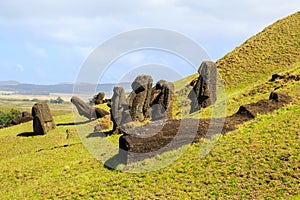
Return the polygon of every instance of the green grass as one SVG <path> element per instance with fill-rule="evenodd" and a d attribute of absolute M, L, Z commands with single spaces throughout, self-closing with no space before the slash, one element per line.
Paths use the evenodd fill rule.
<path fill-rule="evenodd" d="M 233 91 L 237 91 L 257 83 L 266 81 L 273 73 L 278 73 L 282 71 L 290 69 L 292 64 L 300 60 L 300 11 L 294 14 L 277 22 L 266 28 L 260 33 L 252 37 L 243 44 L 217 61 L 217 66 L 225 81 L 227 88 Z"/>
<path fill-rule="evenodd" d="M 271 114 L 259 117 L 220 139 L 213 151 L 208 156 L 201 160 L 198 155 L 203 143 L 194 144 L 189 146 L 185 155 L 168 167 L 149 173 L 135 174 L 123 173 L 108 170 L 89 153 L 82 144 L 77 134 L 77 129 L 73 126 L 61 126 L 47 135 L 25 138 L 15 136 L 19 133 L 32 130 L 32 124 L 28 123 L 6 129 L 0 130 L 1 181 L 0 194 L 4 199 L 59 198 L 88 198 L 99 197 L 104 199 L 111 198 L 123 198 L 127 199 L 136 198 L 197 198 L 200 194 L 204 198 L 228 198 L 232 199 L 245 198 L 283 198 L 294 195 L 299 189 L 299 155 L 298 141 L 300 137 L 298 132 L 299 128 L 300 98 L 298 93 L 300 86 L 299 82 L 287 86 L 281 89 L 296 98 L 295 105 L 289 106 Z M 152 165 L 160 160 L 172 157 L 173 151 L 163 155 L 137 163 L 135 168 L 143 167 L 151 169 Z M 73 121 L 73 113 L 55 116 L 56 123 L 67 123 Z M 66 140 L 66 132 L 67 128 L 72 133 L 70 141 Z M 116 144 L 119 136 L 113 136 L 108 138 Z M 93 127 L 89 124 L 80 126 L 84 129 Z M 260 98 L 260 93 L 256 93 L 255 99 Z M 299 70 L 295 69 L 293 73 L 297 74 Z M 67 143 L 71 146 L 64 147 Z M 121 170 L 125 166 L 119 166 Z"/>
<path fill-rule="evenodd" d="M 0 107 L 1 111 L 7 112 L 12 108 L 16 108 L 22 112 L 25 111 L 31 113 L 31 109 L 35 102 L 28 102 L 20 100 L 19 101 L 17 100 L 12 101 L 5 99 L 0 99 Z M 52 104 L 48 103 L 49 106 L 52 112 L 52 115 L 56 116 L 64 114 L 71 113 L 72 111 L 72 107 L 71 103 L 67 102 L 66 102 L 62 104 Z"/>
<path fill-rule="evenodd" d="M 55 199 L 59 198 L 70 199 L 90 199 L 94 198 L 107 199 L 153 199 L 157 198 L 162 199 L 199 199 L 197 198 L 210 199 L 218 198 L 225 199 L 277 199 L 284 199 L 296 195 L 300 188 L 300 167 L 299 163 L 300 157 L 299 136 L 300 125 L 299 121 L 300 115 L 300 98 L 298 93 L 300 86 L 299 82 L 288 85 L 280 90 L 294 96 L 295 103 L 269 114 L 260 116 L 256 119 L 248 122 L 237 130 L 224 136 L 220 139 L 211 153 L 203 159 L 199 159 L 199 151 L 203 148 L 201 143 L 193 144 L 189 146 L 183 156 L 167 167 L 149 173 L 124 173 L 106 169 L 103 164 L 95 159 L 82 144 L 76 132 L 78 130 L 73 126 L 61 126 L 44 136 L 28 137 L 15 137 L 18 133 L 32 130 L 31 123 L 0 130 L 0 171 L 0 194 L 2 199 Z M 138 167 L 148 167 L 165 158 L 172 157 L 177 151 L 174 151 L 134 164 Z M 56 123 L 67 123 L 73 121 L 73 113 L 54 117 Z M 66 129 L 69 129 L 72 134 L 70 141 L 66 140 Z M 92 124 L 80 125 L 84 130 Z M 117 141 L 118 136 L 112 136 L 110 140 Z M 127 170 L 134 166 L 128 165 Z M 72 145 L 64 147 L 68 143 Z"/>
<path fill-rule="evenodd" d="M 247 89 L 251 88 L 255 85 L 264 83 L 275 73 L 279 73 L 294 68 L 294 64 L 300 61 L 300 12 L 299 12 L 280 20 L 266 28 L 261 32 L 247 40 L 247 41 L 227 54 L 216 62 L 218 70 L 225 82 L 226 92 L 230 94 L 238 93 Z M 185 79 L 179 80 L 176 84 L 178 90 L 184 90 L 182 83 L 190 82 L 191 78 L 196 78 L 198 74 L 193 74 Z"/>

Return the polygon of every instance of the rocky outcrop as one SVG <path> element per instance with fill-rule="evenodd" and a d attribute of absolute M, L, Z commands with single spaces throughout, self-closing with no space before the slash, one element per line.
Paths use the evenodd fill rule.
<path fill-rule="evenodd" d="M 208 61 L 204 61 L 201 65 L 198 71 L 200 75 L 198 79 L 194 82 L 192 83 L 193 89 L 189 94 L 188 97 L 191 101 L 191 106 L 190 113 L 192 113 L 209 106 L 215 103 L 216 99 L 217 99 L 216 94 L 216 88 L 217 72 L 217 68 L 214 62 Z"/>
<path fill-rule="evenodd" d="M 52 116 L 51 113 L 50 109 L 46 102 L 39 102 L 41 103 L 37 103 L 32 107 L 33 125 L 33 129 L 35 134 L 40 135 L 38 134 L 44 135 L 49 131 L 55 129 L 56 126 Z"/>
<path fill-rule="evenodd" d="M 134 81 L 131 86 L 132 86 L 133 91 L 131 93 L 129 97 L 129 110 L 132 121 L 139 121 L 141 122 L 145 120 L 145 118 L 150 118 L 150 107 L 152 88 L 153 80 L 151 76 L 147 75 L 139 75 Z"/>
<path fill-rule="evenodd" d="M 78 97 L 75 96 L 71 98 L 71 102 L 75 105 L 80 115 L 85 117 L 89 119 L 95 119 L 104 117 L 104 116 L 109 114 L 110 113 L 104 110 L 99 108 L 95 108 L 92 106 L 86 103 Z"/>
<path fill-rule="evenodd" d="M 174 92 L 174 84 L 170 82 L 168 82 L 164 80 L 160 80 L 152 89 L 151 100 L 151 105 L 150 103 L 151 109 L 151 117 L 152 121 L 154 121 L 162 119 L 172 119 L 172 111 Z"/>

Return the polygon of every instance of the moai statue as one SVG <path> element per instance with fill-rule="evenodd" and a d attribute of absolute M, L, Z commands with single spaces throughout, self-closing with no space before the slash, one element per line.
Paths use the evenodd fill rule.
<path fill-rule="evenodd" d="M 95 119 L 104 117 L 104 116 L 109 114 L 110 113 L 104 110 L 99 108 L 95 108 L 92 106 L 86 103 L 78 97 L 75 96 L 71 98 L 71 102 L 75 105 L 80 115 L 85 117 L 89 119 Z"/>
<path fill-rule="evenodd" d="M 41 103 L 37 103 L 32 107 L 33 125 L 33 129 L 35 134 L 39 134 L 44 135 L 49 131 L 53 129 L 55 129 L 56 126 L 55 123 L 51 114 L 50 108 L 48 106 L 46 102 L 39 102 Z"/>
<path fill-rule="evenodd" d="M 139 121 L 141 122 L 145 120 L 145 118 L 150 118 L 150 107 L 152 88 L 153 80 L 151 76 L 147 75 L 139 75 L 134 81 L 131 86 L 132 86 L 133 91 L 131 93 L 129 97 L 129 109 L 132 121 Z"/>
<path fill-rule="evenodd" d="M 173 95 L 174 89 L 174 84 L 170 82 L 168 82 L 164 80 L 160 80 L 152 89 L 151 102 L 151 118 L 153 121 L 163 119 L 172 119 L 172 113 L 173 99 L 174 93 Z"/>
<path fill-rule="evenodd" d="M 127 114 L 125 113 L 129 113 L 128 109 L 129 109 L 128 105 L 126 101 L 125 95 L 125 91 L 123 87 L 121 86 L 115 86 L 113 90 L 113 95 L 111 101 L 111 106 L 110 104 L 111 109 L 110 111 L 111 115 L 111 119 L 113 122 L 113 128 L 112 132 L 114 132 L 119 133 L 118 128 L 123 124 L 131 121 L 130 116 Z"/>
<path fill-rule="evenodd" d="M 215 63 L 210 61 L 204 61 L 201 65 L 198 71 L 200 75 L 198 79 L 193 87 L 193 90 L 189 93 L 188 98 L 191 99 L 191 108 L 190 113 L 192 113 L 209 106 L 215 103 L 216 99 L 217 99 L 216 94 L 216 88 L 217 72 L 217 68 Z"/>

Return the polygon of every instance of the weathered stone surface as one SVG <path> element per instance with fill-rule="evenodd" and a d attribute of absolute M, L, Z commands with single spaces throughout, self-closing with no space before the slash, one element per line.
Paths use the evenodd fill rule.
<path fill-rule="evenodd" d="M 105 110 L 99 108 L 95 108 L 96 118 L 98 119 L 103 117 L 107 115 L 110 115 L 108 114 L 110 113 Z"/>
<path fill-rule="evenodd" d="M 171 120 L 165 121 L 161 120 L 153 122 L 145 126 L 139 127 L 135 127 L 125 133 L 120 137 L 119 142 L 119 156 L 124 164 L 129 163 L 140 161 L 146 158 L 150 158 L 159 154 L 172 150 L 177 149 L 186 144 L 190 144 L 194 141 L 198 140 L 202 137 L 204 137 L 208 129 L 210 120 L 186 119 L 180 120 Z M 220 123 L 220 130 L 222 130 L 222 123 Z"/>
<path fill-rule="evenodd" d="M 35 134 L 40 134 L 44 135 L 45 134 L 49 131 L 53 129 L 55 129 L 56 126 L 52 116 L 51 113 L 50 109 L 47 104 L 46 102 L 39 102 L 41 103 L 37 103 L 32 107 L 33 125 L 33 129 Z"/>
<path fill-rule="evenodd" d="M 255 118 L 258 114 L 262 115 L 273 111 L 278 109 L 292 102 L 292 98 L 289 96 L 285 94 L 276 92 L 271 92 L 269 100 L 262 100 L 258 101 L 258 102 L 240 106 L 239 110 L 234 115 L 227 117 L 226 116 L 226 121 L 224 127 L 224 129 L 225 133 L 230 131 L 235 130 L 238 124 L 241 124 L 247 121 Z"/>
<path fill-rule="evenodd" d="M 174 89 L 174 84 L 170 82 L 168 82 L 164 80 L 160 80 L 152 89 L 151 100 L 151 119 L 154 121 L 162 119 L 172 119 L 172 113 L 173 99 L 174 93 L 173 95 Z"/>
<path fill-rule="evenodd" d="M 269 95 L 269 100 L 275 101 L 277 103 L 286 104 L 291 103 L 292 99 L 291 97 L 284 93 L 278 92 L 271 92 L 270 97 Z"/>
<path fill-rule="evenodd" d="M 152 88 L 153 80 L 151 76 L 147 75 L 139 75 L 134 81 L 131 86 L 132 86 L 133 92 L 132 91 L 129 97 L 129 108 L 132 121 L 144 121 L 145 118 L 150 118 L 150 105 Z"/>
<path fill-rule="evenodd" d="M 198 79 L 195 83 L 191 83 L 193 87 L 193 89 L 189 94 L 189 99 L 191 99 L 191 108 L 190 113 L 192 113 L 201 109 L 209 106 L 215 103 L 216 99 L 216 88 L 217 72 L 217 68 L 214 62 L 208 61 L 204 61 L 201 65 L 198 71 L 200 75 Z"/>
<path fill-rule="evenodd" d="M 113 94 L 111 102 L 111 109 L 110 111 L 111 115 L 111 119 L 113 122 L 113 132 L 117 130 L 117 128 L 128 121 L 130 120 L 127 118 L 126 114 L 124 114 L 125 110 L 129 110 L 128 105 L 126 101 L 125 95 L 125 91 L 123 87 L 121 86 L 115 86 L 113 90 Z"/>
<path fill-rule="evenodd" d="M 105 103 L 104 96 L 105 98 L 105 93 L 103 92 L 99 92 L 98 94 L 94 96 L 92 100 L 92 104 L 95 104 L 96 105 Z"/>
<path fill-rule="evenodd" d="M 109 114 L 108 112 L 102 109 L 98 108 L 94 108 L 94 107 L 89 105 L 79 98 L 75 96 L 71 98 L 71 102 L 75 105 L 80 115 L 85 117 L 89 119 L 101 118 Z"/>
<path fill-rule="evenodd" d="M 29 121 L 33 120 L 33 118 L 31 114 L 27 112 L 23 112 L 21 116 L 18 116 L 14 118 L 11 122 L 12 125 L 17 125 L 23 123 L 29 122 Z"/>

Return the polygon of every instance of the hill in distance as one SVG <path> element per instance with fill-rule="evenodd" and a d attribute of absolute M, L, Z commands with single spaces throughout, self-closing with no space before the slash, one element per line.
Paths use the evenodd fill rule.
<path fill-rule="evenodd" d="M 113 88 L 116 84 L 111 83 L 103 84 L 80 83 L 76 84 L 70 83 L 64 83 L 52 85 L 47 85 L 27 84 L 21 83 L 14 81 L 3 81 L 1 82 L 0 83 L 0 90 L 5 91 L 11 91 L 16 92 L 20 94 L 27 95 L 48 95 L 51 93 L 55 93 L 72 94 L 74 91 L 74 87 L 76 86 L 76 93 L 79 94 L 88 94 L 91 93 L 89 92 L 94 90 L 99 92 L 101 91 L 111 95 Z M 118 83 L 118 85 L 122 85 L 125 89 L 126 91 L 130 89 L 130 83 L 123 82 L 125 83 Z"/>
<path fill-rule="evenodd" d="M 8 86 L 9 84 L 9 86 L 21 84 L 19 82 L 10 80 L 11 81 L 0 81 L 0 86 Z"/>

